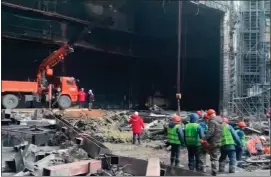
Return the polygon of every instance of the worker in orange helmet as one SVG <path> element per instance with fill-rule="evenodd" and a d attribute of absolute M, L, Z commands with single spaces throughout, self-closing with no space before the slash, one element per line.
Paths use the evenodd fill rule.
<path fill-rule="evenodd" d="M 244 131 L 243 131 L 246 126 L 247 126 L 245 122 L 241 121 L 242 122 L 238 122 L 236 127 L 235 128 L 237 134 L 241 142 L 241 148 L 240 146 L 236 146 L 236 159 L 237 161 L 241 161 L 242 159 L 242 155 L 246 149 L 246 139 Z"/>
<path fill-rule="evenodd" d="M 216 176 L 218 169 L 219 153 L 220 155 L 221 140 L 223 129 L 222 120 L 220 116 L 219 118 L 216 114 L 215 110 L 211 109 L 210 108 L 207 112 L 207 115 L 205 119 L 207 120 L 208 124 L 208 129 L 205 136 L 201 139 L 201 143 L 204 144 L 206 141 L 209 145 L 209 146 L 208 152 L 210 153 L 211 163 L 212 176 Z"/>
<path fill-rule="evenodd" d="M 254 137 L 248 141 L 247 142 L 247 148 L 248 152 L 252 155 L 259 155 L 263 154 L 264 150 L 263 144 L 266 142 L 266 138 L 263 136 L 259 136 L 261 137 Z"/>
<path fill-rule="evenodd" d="M 223 124 L 223 132 L 221 138 L 221 145 L 220 152 L 221 150 L 221 155 L 219 159 L 219 172 L 224 172 L 225 170 L 225 169 L 227 158 L 228 156 L 229 162 L 229 173 L 235 173 L 236 159 L 236 146 L 240 147 L 241 146 L 241 142 L 239 137 L 236 132 L 232 126 L 228 124 L 229 120 L 225 117 L 222 118 Z"/>
<path fill-rule="evenodd" d="M 171 146 L 171 153 L 170 158 L 171 166 L 175 166 L 174 165 L 177 167 L 180 166 L 180 150 L 181 146 L 185 144 L 184 141 L 184 135 L 183 131 L 181 127 L 181 117 L 175 114 L 174 114 L 170 120 L 170 121 L 167 127 L 167 132 L 168 142 Z"/>

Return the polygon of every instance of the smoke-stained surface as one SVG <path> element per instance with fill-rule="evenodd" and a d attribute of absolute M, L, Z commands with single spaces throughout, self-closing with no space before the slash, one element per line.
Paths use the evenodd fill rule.
<path fill-rule="evenodd" d="M 172 2 L 163 6 L 159 4 L 150 3 L 136 4 L 135 25 L 136 32 L 145 37 L 146 42 L 142 41 L 142 46 L 150 41 L 148 36 L 152 36 L 152 44 L 150 52 L 157 52 L 152 48 L 163 46 L 163 52 L 169 57 L 157 58 L 134 58 L 97 52 L 79 48 L 75 48 L 75 52 L 65 59 L 65 74 L 80 79 L 80 87 L 87 89 L 92 89 L 96 95 L 98 104 L 102 106 L 109 104 L 113 104 L 117 105 L 124 104 L 125 97 L 133 102 L 144 104 L 148 96 L 152 96 L 154 92 L 159 91 L 163 95 L 171 100 L 171 108 L 175 107 L 177 56 L 177 7 L 176 2 Z M 182 109 L 191 110 L 212 108 L 217 109 L 219 101 L 219 94 L 220 64 L 220 14 L 213 10 L 200 8 L 184 3 L 184 10 L 182 28 L 182 72 L 181 88 L 183 96 L 182 101 Z M 8 41 L 2 40 L 2 79 L 20 80 L 35 79 L 38 64 L 51 52 L 58 47 L 42 45 L 37 43 Z M 61 64 L 54 70 L 58 75 L 62 74 Z M 144 48 L 148 49 L 148 45 Z"/>

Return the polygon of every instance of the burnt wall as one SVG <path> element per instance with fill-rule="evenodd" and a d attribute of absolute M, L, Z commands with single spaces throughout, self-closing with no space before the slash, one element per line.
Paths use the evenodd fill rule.
<path fill-rule="evenodd" d="M 96 105 L 103 107 L 110 105 L 115 108 L 127 104 L 128 100 L 136 104 L 144 105 L 147 97 L 152 95 L 157 91 L 161 92 L 163 96 L 171 100 L 171 108 L 176 109 L 176 104 L 175 95 L 176 91 L 177 57 L 177 6 L 176 2 L 166 3 L 163 7 L 161 2 L 155 4 L 147 1 L 138 2 L 135 6 L 135 28 L 136 36 L 132 37 L 141 40 L 136 43 L 141 46 L 143 51 L 152 54 L 159 54 L 158 57 L 132 57 L 116 55 L 79 48 L 75 48 L 75 52 L 67 57 L 64 64 L 64 72 L 61 64 L 55 70 L 56 74 L 72 76 L 80 79 L 80 87 L 93 90 L 97 97 L 97 101 Z M 182 30 L 181 90 L 183 97 L 181 101 L 182 109 L 187 110 L 206 109 L 211 108 L 218 109 L 219 97 L 219 77 L 222 72 L 220 72 L 220 22 L 221 14 L 211 9 L 194 6 L 188 3 L 184 3 L 183 11 Z M 12 41 L 2 40 L 2 79 L 9 79 L 26 80 L 29 78 L 35 78 L 38 65 L 50 52 L 58 47 L 54 45 L 42 45 L 37 43 Z M 99 35 L 102 37 L 93 36 L 93 39 L 104 41 L 103 43 L 112 43 L 111 37 L 105 31 Z M 131 39 L 130 35 L 122 34 L 119 32 L 123 39 Z M 114 36 L 114 32 L 110 35 Z"/>

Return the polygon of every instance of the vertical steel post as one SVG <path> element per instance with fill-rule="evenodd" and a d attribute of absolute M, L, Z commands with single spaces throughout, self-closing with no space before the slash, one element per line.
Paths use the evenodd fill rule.
<path fill-rule="evenodd" d="M 181 27 L 182 19 L 182 1 L 180 1 L 182 0 L 178 1 L 178 48 L 177 65 L 177 94 L 181 93 L 180 92 L 180 71 L 181 67 L 180 69 L 181 61 L 181 29 L 182 25 Z M 181 99 L 177 98 L 178 114 L 179 116 L 180 114 L 180 100 Z"/>

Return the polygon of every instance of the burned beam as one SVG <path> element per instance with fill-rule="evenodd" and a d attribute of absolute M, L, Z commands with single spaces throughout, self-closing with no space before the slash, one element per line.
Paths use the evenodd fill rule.
<path fill-rule="evenodd" d="M 82 161 L 74 162 L 73 163 L 57 165 L 44 168 L 43 175 L 44 176 L 72 176 L 86 174 L 90 173 L 92 174 L 97 173 L 97 171 L 101 169 L 101 161 L 99 160 L 86 160 Z"/>
<path fill-rule="evenodd" d="M 36 42 L 44 44 L 50 44 L 61 45 L 66 42 L 65 40 L 55 37 L 50 38 L 46 37 L 36 37 L 23 35 L 17 34 L 12 33 L 8 32 L 2 30 L 1 37 L 2 35 L 2 38 L 13 40 L 19 40 L 32 42 Z M 90 43 L 84 42 L 78 42 L 73 45 L 76 47 L 78 47 L 92 50 L 97 51 L 103 52 L 111 54 L 114 54 L 123 56 L 127 56 L 137 58 L 146 57 L 148 56 L 141 56 L 132 54 L 128 51 L 124 51 L 122 52 L 116 51 L 113 49 L 106 49 L 106 50 L 96 46 Z"/>
<path fill-rule="evenodd" d="M 61 21 L 72 23 L 77 25 L 88 26 L 90 23 L 86 21 L 71 17 L 67 16 L 52 12 L 48 12 L 31 8 L 6 2 L 1 1 L 2 6 L 2 10 L 5 11 L 11 12 L 17 14 L 24 14 L 28 16 L 32 16 L 37 18 L 45 18 L 45 19 Z"/>

